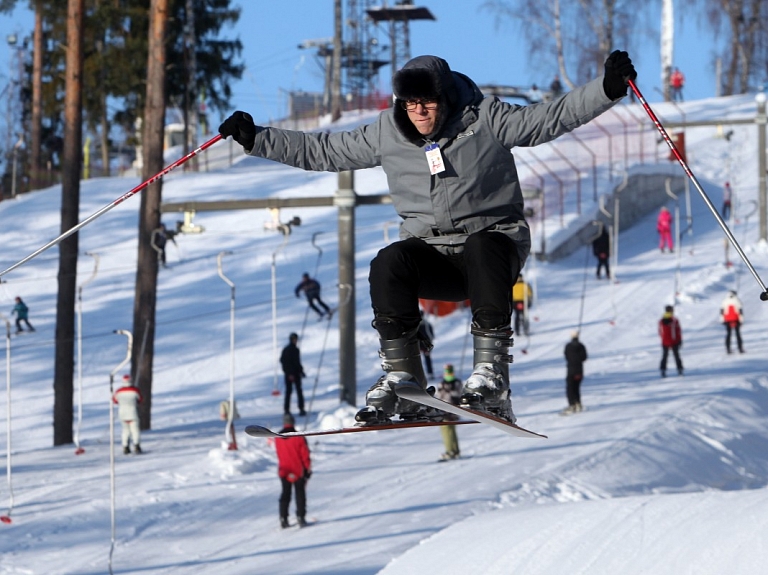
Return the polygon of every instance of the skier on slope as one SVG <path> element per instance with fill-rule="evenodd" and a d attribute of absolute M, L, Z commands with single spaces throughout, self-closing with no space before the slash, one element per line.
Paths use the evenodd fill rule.
<path fill-rule="evenodd" d="M 140 446 L 140 435 L 138 405 L 143 400 L 139 389 L 133 385 L 129 374 L 123 376 L 123 386 L 116 391 L 113 396 L 113 402 L 119 406 L 118 411 L 118 418 L 120 419 L 122 428 L 122 439 L 123 453 L 127 455 L 131 453 L 130 442 L 133 442 L 135 453 L 141 454 L 142 450 Z"/>
<path fill-rule="evenodd" d="M 304 291 L 309 306 L 322 318 L 326 315 L 330 318 L 332 313 L 328 305 L 323 302 L 320 296 L 321 290 L 320 284 L 317 280 L 310 277 L 308 273 L 303 273 L 301 282 L 295 288 L 295 295 L 298 299 L 301 291 Z M 316 303 L 322 307 L 324 311 L 322 311 L 314 304 Z"/>
<path fill-rule="evenodd" d="M 278 473 L 282 488 L 279 500 L 279 509 L 281 528 L 290 527 L 288 516 L 292 493 L 293 489 L 296 494 L 296 508 L 297 524 L 301 527 L 306 527 L 306 484 L 311 476 L 311 462 L 310 451 L 305 437 L 289 437 L 274 440 L 278 461 Z M 279 433 L 288 433 L 295 432 L 295 421 L 292 415 L 285 413 L 283 420 L 283 427 Z"/>
<path fill-rule="evenodd" d="M 564 347 L 564 354 L 567 366 L 566 385 L 566 394 L 569 405 L 560 413 L 566 415 L 579 412 L 583 410 L 580 390 L 583 379 L 583 363 L 589 358 L 585 347 L 579 340 L 579 330 L 571 332 L 571 341 Z"/>
<path fill-rule="evenodd" d="M 605 75 L 552 101 L 530 106 L 516 106 L 482 94 L 470 77 L 452 70 L 442 58 L 421 55 L 409 61 L 393 76 L 394 107 L 380 113 L 375 122 L 347 132 L 307 133 L 257 126 L 248 114 L 238 110 L 223 122 L 218 130 L 223 137 L 233 136 L 247 153 L 309 170 L 328 171 L 352 170 L 383 166 L 395 208 L 401 218 L 400 240 L 382 249 L 371 263 L 369 279 L 375 327 L 379 336 L 385 373 L 366 393 L 366 407 L 357 412 L 357 421 L 372 422 L 385 421 L 396 414 L 406 419 L 424 414 L 422 405 L 398 398 L 393 388 L 399 383 L 427 388 L 416 335 L 419 321 L 418 297 L 451 301 L 471 300 L 474 370 L 465 383 L 462 402 L 514 421 L 509 391 L 510 301 L 511 288 L 530 251 L 530 232 L 524 216 L 523 200 L 511 148 L 544 144 L 600 115 L 627 94 L 627 79 L 637 77 L 628 53 L 616 50 L 606 59 Z"/>
<path fill-rule="evenodd" d="M 663 254 L 665 246 L 668 247 L 670 252 L 674 252 L 674 246 L 671 229 L 672 225 L 672 218 L 671 214 L 666 206 L 661 206 L 657 219 L 657 230 L 659 234 L 659 248 Z"/>
<path fill-rule="evenodd" d="M 670 305 L 666 305 L 664 313 L 658 325 L 658 332 L 660 337 L 663 350 L 660 365 L 661 376 L 666 377 L 667 360 L 670 349 L 673 354 L 679 375 L 683 375 L 683 366 L 679 351 L 682 346 L 682 330 L 679 321 L 674 315 L 674 308 Z"/>
<path fill-rule="evenodd" d="M 606 227 L 603 225 L 601 233 L 592 243 L 593 252 L 597 259 L 597 264 L 596 275 L 597 279 L 601 279 L 601 269 L 605 268 L 606 279 L 610 279 L 610 269 L 609 265 L 610 249 L 610 238 Z"/>
<path fill-rule="evenodd" d="M 731 354 L 731 335 L 733 330 L 735 332 L 736 340 L 739 353 L 744 353 L 743 345 L 740 331 L 740 327 L 743 321 L 742 304 L 735 291 L 731 290 L 722 303 L 720 311 L 722 321 L 726 328 L 725 346 L 728 354 Z"/>

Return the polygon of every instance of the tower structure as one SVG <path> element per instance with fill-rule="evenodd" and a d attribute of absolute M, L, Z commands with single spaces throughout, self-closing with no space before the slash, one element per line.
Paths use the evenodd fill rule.
<path fill-rule="evenodd" d="M 392 6 L 388 6 L 385 0 L 382 6 L 368 8 L 367 13 L 372 22 L 376 24 L 386 24 L 390 50 L 390 62 L 392 74 L 411 58 L 410 43 L 410 22 L 416 20 L 437 20 L 428 8 L 413 6 L 413 0 L 399 0 Z"/>

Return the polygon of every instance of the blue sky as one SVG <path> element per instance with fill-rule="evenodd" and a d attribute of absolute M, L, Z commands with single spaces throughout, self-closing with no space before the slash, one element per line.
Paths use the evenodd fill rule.
<path fill-rule="evenodd" d="M 243 13 L 236 28 L 224 31 L 228 37 L 239 36 L 244 46 L 242 57 L 247 67 L 242 79 L 234 85 L 233 109 L 241 109 L 251 112 L 256 120 L 263 123 L 283 116 L 286 111 L 286 92 L 292 90 L 318 91 L 322 89 L 323 77 L 312 50 L 300 50 L 297 46 L 302 40 L 332 37 L 333 27 L 333 0 L 292 0 L 288 2 L 257 0 L 239 0 Z M 528 62 L 519 28 L 513 22 L 496 27 L 493 14 L 480 9 L 483 0 L 455 0 L 451 1 L 423 0 L 416 5 L 429 7 L 437 21 L 416 21 L 411 24 L 411 55 L 434 54 L 445 58 L 453 68 L 470 76 L 477 82 L 516 85 L 548 85 L 556 71 L 555 62 Z M 700 99 L 715 96 L 715 81 L 710 60 L 712 51 L 695 43 L 701 39 L 696 18 L 677 10 L 675 62 L 686 75 L 685 99 Z M 643 21 L 639 18 L 630 54 L 639 72 L 638 86 L 649 102 L 660 101 L 660 87 L 658 27 L 658 6 L 649 10 L 649 17 Z M 31 34 L 33 19 L 29 10 L 17 8 L 11 15 L 0 18 L 0 90 L 7 85 L 11 54 L 5 40 L 9 33 Z M 382 83 L 386 84 L 390 68 L 384 67 Z M 6 110 L 5 102 L 0 102 L 0 110 Z"/>

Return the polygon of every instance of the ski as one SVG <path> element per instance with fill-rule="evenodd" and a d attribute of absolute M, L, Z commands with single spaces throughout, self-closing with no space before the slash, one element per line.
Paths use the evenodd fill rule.
<path fill-rule="evenodd" d="M 245 427 L 245 432 L 248 436 L 267 438 L 320 436 L 361 432 L 385 430 L 427 427 L 434 427 L 448 425 L 453 425 L 474 424 L 479 422 L 474 420 L 446 421 L 416 420 L 418 421 L 394 421 L 387 423 L 380 423 L 322 430 L 312 430 L 283 433 L 275 432 L 265 427 L 257 425 L 250 425 Z"/>
<path fill-rule="evenodd" d="M 506 420 L 478 410 L 453 405 L 436 398 L 431 395 L 425 390 L 409 386 L 396 386 L 395 391 L 399 397 L 403 398 L 443 411 L 449 412 L 459 416 L 468 418 L 480 423 L 484 423 L 492 426 L 511 435 L 529 438 L 547 438 L 547 436 L 528 430 Z"/>

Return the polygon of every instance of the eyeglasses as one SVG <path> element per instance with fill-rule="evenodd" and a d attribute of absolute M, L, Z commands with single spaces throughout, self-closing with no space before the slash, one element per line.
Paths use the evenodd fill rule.
<path fill-rule="evenodd" d="M 402 101 L 400 102 L 403 109 L 407 111 L 412 111 L 416 110 L 417 106 L 421 105 L 424 110 L 432 111 L 438 108 L 438 102 L 434 100 L 408 100 L 406 101 Z"/>

